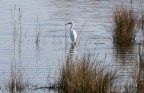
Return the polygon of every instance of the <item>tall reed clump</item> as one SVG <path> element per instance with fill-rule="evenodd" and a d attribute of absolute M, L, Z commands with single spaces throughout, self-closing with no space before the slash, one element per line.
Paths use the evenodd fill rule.
<path fill-rule="evenodd" d="M 25 73 L 23 68 L 20 67 L 22 66 L 16 65 L 16 64 L 15 60 L 12 60 L 11 68 L 9 80 L 8 78 L 7 82 L 5 82 L 5 85 L 8 93 L 20 93 L 24 92 L 29 85 L 30 83 L 29 78 L 25 76 Z"/>
<path fill-rule="evenodd" d="M 113 38 L 114 44 L 130 45 L 134 43 L 135 41 L 135 29 L 137 22 L 136 18 L 137 16 L 134 11 L 134 10 L 126 8 L 122 6 L 121 7 L 117 7 L 113 9 L 113 14 L 112 16 L 114 24 L 113 27 Z"/>
<path fill-rule="evenodd" d="M 23 76 L 22 72 L 17 71 L 19 72 L 17 72 L 13 71 L 11 73 L 11 77 L 9 81 L 8 82 L 7 88 L 8 88 L 9 93 L 21 92 L 24 91 L 24 90 L 26 86 L 23 80 L 24 77 Z"/>
<path fill-rule="evenodd" d="M 66 65 L 65 63 L 63 67 L 62 66 L 60 77 L 58 81 L 58 87 L 60 92 L 63 93 L 107 93 L 112 92 L 112 88 L 117 77 L 116 72 L 116 71 L 109 70 L 109 69 L 104 66 L 101 67 L 100 63 L 97 62 L 100 62 L 95 59 L 91 59 L 93 58 L 89 55 L 84 55 L 80 60 L 76 59 L 73 63 L 69 57 L 68 57 L 66 61 Z"/>
<path fill-rule="evenodd" d="M 140 14 L 139 12 L 140 18 L 138 22 L 139 29 L 142 31 L 143 38 L 144 36 L 144 10 L 142 10 Z"/>

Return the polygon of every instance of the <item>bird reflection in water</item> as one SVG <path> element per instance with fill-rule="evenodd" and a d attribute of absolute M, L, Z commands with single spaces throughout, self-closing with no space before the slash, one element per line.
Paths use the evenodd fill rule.
<path fill-rule="evenodd" d="M 69 55 L 72 63 L 73 62 L 76 60 L 77 54 L 77 48 L 76 44 L 71 44 L 70 50 L 69 51 Z"/>

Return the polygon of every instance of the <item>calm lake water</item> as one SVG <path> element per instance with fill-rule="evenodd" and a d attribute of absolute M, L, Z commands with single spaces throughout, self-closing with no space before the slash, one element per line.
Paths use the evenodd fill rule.
<path fill-rule="evenodd" d="M 118 49 L 114 48 L 113 45 L 111 33 L 107 31 L 106 26 L 112 25 L 111 12 L 113 7 L 118 6 L 122 4 L 130 6 L 130 0 L 1 0 L 0 3 L 0 77 L 1 87 L 4 86 L 4 82 L 8 81 L 10 77 L 11 67 L 13 62 L 17 64 L 17 65 L 21 65 L 24 71 L 24 76 L 28 77 L 31 82 L 36 85 L 41 86 L 52 83 L 57 80 L 59 73 L 60 66 L 61 66 L 66 55 L 71 54 L 71 57 L 80 56 L 84 53 L 88 53 L 89 51 L 97 55 L 99 60 L 104 60 L 105 64 L 116 67 L 117 69 L 121 68 L 122 75 L 125 75 L 127 68 L 135 66 L 134 62 L 137 61 L 137 54 L 138 52 L 137 45 L 134 46 L 134 49 L 130 49 L 130 51 L 124 52 L 121 54 Z M 69 37 L 69 26 L 65 27 L 65 23 L 66 23 L 72 20 L 76 23 L 74 28 L 80 36 L 78 38 L 79 42 L 76 47 L 71 47 L 71 41 Z M 139 10 L 144 9 L 144 0 L 133 0 L 134 4 L 133 5 L 134 9 Z M 19 23 L 18 19 L 19 11 L 19 7 L 22 15 L 21 23 L 22 33 L 20 33 Z M 39 44 L 35 43 L 36 35 L 36 28 L 40 31 L 39 40 Z M 48 93 L 51 91 L 47 91 L 41 90 L 43 91 L 35 91 L 31 93 Z M 137 35 L 137 44 L 140 40 L 140 35 Z M 14 26 L 12 25 L 15 21 L 16 30 L 13 30 Z M 14 35 L 14 31 L 16 31 L 16 35 Z"/>

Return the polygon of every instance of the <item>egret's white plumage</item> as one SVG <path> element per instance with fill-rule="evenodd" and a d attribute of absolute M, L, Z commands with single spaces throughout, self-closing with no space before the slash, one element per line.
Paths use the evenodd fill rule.
<path fill-rule="evenodd" d="M 73 30 L 74 24 L 74 22 L 72 21 L 70 22 L 65 25 L 70 24 L 71 24 L 70 31 L 70 37 L 72 41 L 73 44 L 76 44 L 77 38 L 77 34 L 75 30 Z"/>

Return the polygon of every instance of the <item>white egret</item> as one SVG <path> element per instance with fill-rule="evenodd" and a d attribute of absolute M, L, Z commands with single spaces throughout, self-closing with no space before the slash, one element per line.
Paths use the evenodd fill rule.
<path fill-rule="evenodd" d="M 75 30 L 73 30 L 74 24 L 74 22 L 72 21 L 68 23 L 65 25 L 71 24 L 70 31 L 70 37 L 72 41 L 73 44 L 76 44 L 77 38 L 77 34 Z"/>

